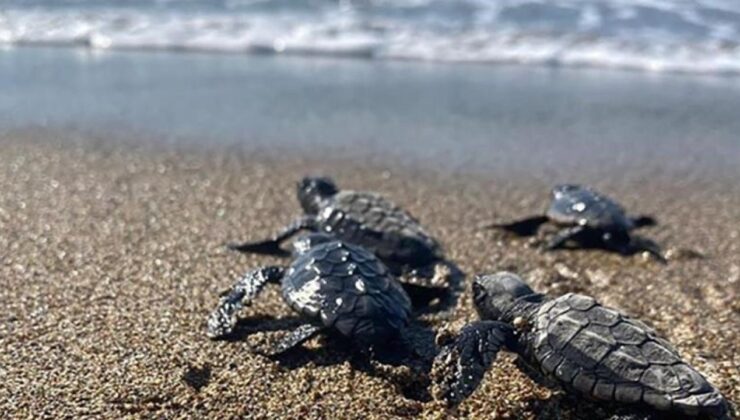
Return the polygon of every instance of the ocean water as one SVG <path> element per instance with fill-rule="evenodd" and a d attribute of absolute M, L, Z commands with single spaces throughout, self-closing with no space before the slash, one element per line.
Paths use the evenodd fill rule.
<path fill-rule="evenodd" d="M 507 178 L 536 176 L 573 181 L 614 177 L 644 181 L 646 172 L 678 184 L 687 177 L 702 175 L 740 180 L 740 117 L 740 78 L 701 75 L 651 74 L 599 69 L 554 68 L 538 66 L 442 65 L 418 61 L 377 61 L 319 57 L 123 51 L 96 52 L 59 48 L 19 48 L 0 52 L 0 133 L 36 126 L 60 141 L 68 130 L 105 141 L 158 143 L 202 149 L 229 148 L 260 154 L 369 161 L 392 166 L 431 168 L 444 172 L 479 172 Z"/>
<path fill-rule="evenodd" d="M 66 46 L 97 50 L 118 49 L 187 51 L 197 50 L 239 54 L 252 53 L 284 55 L 326 55 L 362 57 L 375 60 L 397 59 L 454 62 L 519 63 L 555 66 L 602 67 L 658 72 L 680 72 L 714 74 L 740 74 L 740 1 L 736 0 L 0 0 L 0 44 L 9 47 L 29 45 Z"/>

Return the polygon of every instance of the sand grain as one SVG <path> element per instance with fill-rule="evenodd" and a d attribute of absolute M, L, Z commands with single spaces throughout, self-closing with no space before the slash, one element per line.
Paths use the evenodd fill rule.
<path fill-rule="evenodd" d="M 453 177 L 352 163 L 312 162 L 288 158 L 260 160 L 245 153 L 226 150 L 204 153 L 85 145 L 59 146 L 39 134 L 28 137 L 17 135 L 3 137 L 0 164 L 0 305 L 0 411 L 13 418 L 81 416 L 108 417 L 175 417 L 392 418 L 410 415 L 441 419 L 448 415 L 532 417 L 537 411 L 548 417 L 562 409 L 565 417 L 593 417 L 593 405 L 577 406 L 534 384 L 514 368 L 508 355 L 502 358 L 473 397 L 452 414 L 435 402 L 404 397 L 403 383 L 354 369 L 348 354 L 315 339 L 286 366 L 248 352 L 248 340 L 212 343 L 204 335 L 204 321 L 221 291 L 247 268 L 278 260 L 233 254 L 223 248 L 224 241 L 260 237 L 272 232 L 298 212 L 292 183 L 305 173 L 327 173 L 349 188 L 381 191 L 416 214 L 445 245 L 450 257 L 469 273 L 511 269 L 528 276 L 539 290 L 555 293 L 582 290 L 649 322 L 676 344 L 677 348 L 733 401 L 740 401 L 740 308 L 737 294 L 740 284 L 740 191 L 736 185 L 715 183 L 700 178 L 671 182 L 666 178 L 624 185 L 617 178 L 590 180 L 633 208 L 658 215 L 662 224 L 645 234 L 673 247 L 699 249 L 707 258 L 677 260 L 665 267 L 635 257 L 627 259 L 599 252 L 583 251 L 542 254 L 522 240 L 512 240 L 477 227 L 496 218 L 507 219 L 539 209 L 549 186 L 546 177 L 520 180 L 464 176 Z M 273 288 L 243 314 L 247 331 L 258 331 L 264 325 L 276 325 L 293 315 Z M 467 294 L 455 314 L 452 329 L 475 317 Z M 446 325 L 433 317 L 427 320 L 433 330 Z"/>

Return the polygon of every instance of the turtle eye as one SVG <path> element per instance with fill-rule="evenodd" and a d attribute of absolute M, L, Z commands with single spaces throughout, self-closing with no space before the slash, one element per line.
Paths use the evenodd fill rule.
<path fill-rule="evenodd" d="M 476 282 L 475 281 L 472 285 L 473 299 L 476 304 L 482 303 L 485 299 L 487 295 L 487 293 L 484 287 L 480 284 Z"/>

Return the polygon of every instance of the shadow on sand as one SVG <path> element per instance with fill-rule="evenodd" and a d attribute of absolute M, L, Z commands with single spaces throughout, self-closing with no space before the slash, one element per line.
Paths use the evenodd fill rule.
<path fill-rule="evenodd" d="M 300 317 L 277 318 L 264 315 L 260 315 L 255 317 L 240 319 L 233 333 L 223 340 L 228 341 L 247 341 L 254 353 L 274 360 L 282 369 L 295 370 L 309 365 L 320 366 L 333 366 L 348 362 L 354 369 L 389 382 L 405 397 L 418 401 L 431 401 L 431 396 L 428 390 L 430 384 L 429 375 L 433 360 L 436 355 L 435 332 L 423 321 L 414 321 L 402 332 L 401 336 L 379 348 L 369 349 L 360 347 L 354 342 L 330 331 L 319 335 L 319 347 L 308 347 L 301 345 L 277 355 L 266 355 L 268 349 L 290 330 L 306 322 Z"/>

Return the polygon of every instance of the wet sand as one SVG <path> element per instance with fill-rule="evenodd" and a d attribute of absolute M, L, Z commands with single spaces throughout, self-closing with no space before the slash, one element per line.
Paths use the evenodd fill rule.
<path fill-rule="evenodd" d="M 638 256 L 625 258 L 596 251 L 539 252 L 528 240 L 508 238 L 479 226 L 494 220 L 507 220 L 542 209 L 551 184 L 573 174 L 534 173 L 528 177 L 507 178 L 501 175 L 436 173 L 402 166 L 386 167 L 359 161 L 308 160 L 255 154 L 225 147 L 210 152 L 94 144 L 87 139 L 76 144 L 56 142 L 56 132 L 11 133 L 0 138 L 0 248 L 3 252 L 0 267 L 0 411 L 9 417 L 109 417 L 392 418 L 412 415 L 426 418 L 495 416 L 521 418 L 593 418 L 608 414 L 592 404 L 576 404 L 532 383 L 512 365 L 510 356 L 501 357 L 476 393 L 453 413 L 428 398 L 422 382 L 401 367 L 380 366 L 364 369 L 353 353 L 330 339 L 314 339 L 280 363 L 248 352 L 250 343 L 267 334 L 262 329 L 279 327 L 293 315 L 273 287 L 242 313 L 244 335 L 237 340 L 212 342 L 205 336 L 204 321 L 220 294 L 246 268 L 279 261 L 268 257 L 235 255 L 222 247 L 226 241 L 262 237 L 275 231 L 299 211 L 294 195 L 294 181 L 305 174 L 331 174 L 344 188 L 380 191 L 414 213 L 445 246 L 448 256 L 469 274 L 507 269 L 522 273 L 540 291 L 558 294 L 570 291 L 585 292 L 646 321 L 675 344 L 679 351 L 732 401 L 740 402 L 740 189 L 734 177 L 712 177 L 701 171 L 676 178 L 673 174 L 645 172 L 583 179 L 614 196 L 635 212 L 656 214 L 661 225 L 642 232 L 675 253 L 692 248 L 706 255 L 704 259 L 676 258 L 665 267 Z M 466 292 L 450 322 L 426 315 L 420 329 L 458 328 L 475 317 Z"/>

